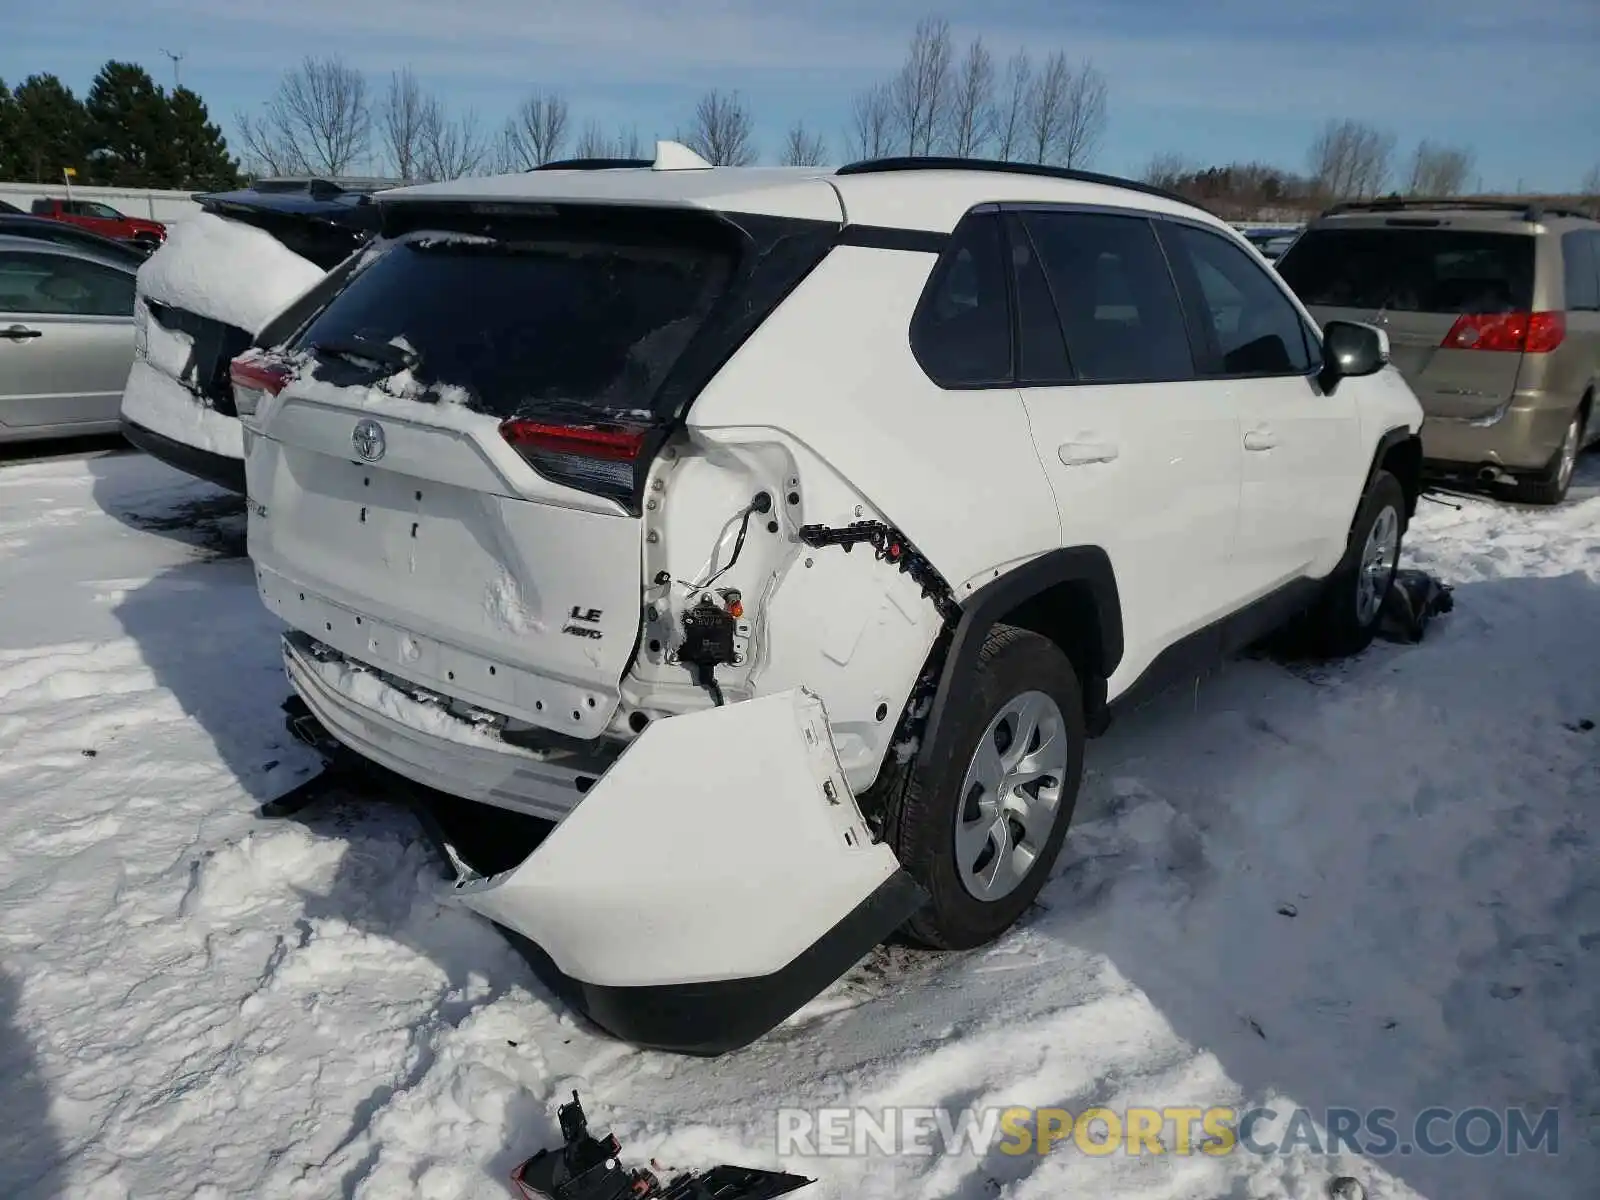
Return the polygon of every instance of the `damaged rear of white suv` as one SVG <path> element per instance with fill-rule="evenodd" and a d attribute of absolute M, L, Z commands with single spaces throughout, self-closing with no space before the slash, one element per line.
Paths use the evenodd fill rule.
<path fill-rule="evenodd" d="M 333 739 L 400 775 L 459 797 L 559 822 L 520 866 L 485 878 L 459 862 L 454 896 L 512 933 L 552 989 L 611 1033 L 647 1046 L 714 1054 L 759 1038 L 898 928 L 930 947 L 971 948 L 1002 934 L 1034 899 L 1066 837 L 1086 741 L 1117 701 L 1310 610 L 1329 650 L 1356 650 L 1371 638 L 1416 495 L 1418 410 L 1374 329 L 1314 325 L 1235 234 L 1178 199 L 1096 177 L 912 161 L 802 170 L 712 168 L 666 142 L 653 168 L 546 171 L 381 194 L 382 238 L 278 323 L 285 337 L 234 360 L 232 388 L 245 430 L 251 552 L 264 602 L 291 627 L 283 647 L 292 687 Z M 1255 424 L 1276 431 L 1282 470 L 1246 462 Z M 1215 270 L 1241 310 L 1199 319 Z M 1055 228 L 1063 213 L 1114 223 Z M 1084 296 L 1060 294 L 1084 261 Z"/>

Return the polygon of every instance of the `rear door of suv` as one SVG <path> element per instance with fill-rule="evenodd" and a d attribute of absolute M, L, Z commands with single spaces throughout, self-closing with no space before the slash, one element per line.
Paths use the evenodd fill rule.
<path fill-rule="evenodd" d="M 1039 455 L 1055 493 L 1066 544 L 1099 544 L 1112 560 L 1122 604 L 1126 652 L 1110 684 L 1113 697 L 1164 649 L 1229 612 L 1245 599 L 1233 563 L 1241 477 L 1240 427 L 1224 385 L 1200 379 L 1177 291 L 1151 221 L 1142 214 L 1043 207 L 1007 212 L 1003 221 L 1016 298 L 1021 392 Z M 1197 658 L 1212 655 L 1196 646 Z"/>
<path fill-rule="evenodd" d="M 1512 402 L 1525 349 L 1535 349 L 1527 335 L 1534 294 L 1535 238 L 1529 230 L 1504 230 L 1505 218 L 1396 216 L 1380 220 L 1339 220 L 1308 230 L 1278 262 L 1276 269 L 1320 322 L 1337 319 L 1373 323 L 1389 334 L 1393 364 L 1403 373 L 1430 418 L 1480 420 L 1494 417 Z"/>

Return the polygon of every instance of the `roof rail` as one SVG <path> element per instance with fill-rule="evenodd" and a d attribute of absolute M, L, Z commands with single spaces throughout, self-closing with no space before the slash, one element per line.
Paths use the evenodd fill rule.
<path fill-rule="evenodd" d="M 919 170 L 957 170 L 1030 175 L 1120 188 L 1158 197 L 1209 212 L 1205 206 L 1190 198 L 1169 190 L 1139 181 L 1088 171 L 1040 164 L 944 156 L 901 156 L 862 160 L 839 167 L 834 174 L 841 176 Z"/>
<path fill-rule="evenodd" d="M 1438 197 L 1409 197 L 1391 196 L 1365 201 L 1347 201 L 1338 203 L 1325 210 L 1321 215 L 1326 216 L 1349 212 L 1372 212 L 1403 211 L 1409 209 L 1453 209 L 1520 214 L 1522 220 L 1535 224 L 1548 216 L 1585 218 L 1589 215 L 1579 210 L 1556 206 L 1548 206 L 1539 201 Z"/>
<path fill-rule="evenodd" d="M 530 171 L 561 170 L 597 170 L 651 168 L 654 164 L 654 159 L 636 158 L 587 157 L 550 161 L 528 169 Z"/>

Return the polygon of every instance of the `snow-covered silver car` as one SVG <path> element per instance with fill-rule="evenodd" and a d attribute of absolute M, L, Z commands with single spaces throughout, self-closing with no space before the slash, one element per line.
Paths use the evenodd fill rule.
<path fill-rule="evenodd" d="M 118 428 L 118 405 L 134 350 L 133 308 L 135 284 L 134 267 L 114 256 L 31 238 L 0 236 L 0 442 L 113 432 Z"/>

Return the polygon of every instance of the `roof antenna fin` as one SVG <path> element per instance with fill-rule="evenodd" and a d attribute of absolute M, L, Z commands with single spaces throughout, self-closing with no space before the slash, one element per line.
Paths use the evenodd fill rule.
<path fill-rule="evenodd" d="M 711 169 L 713 165 L 687 146 L 675 141 L 667 140 L 658 140 L 652 169 L 658 171 L 691 170 Z"/>

